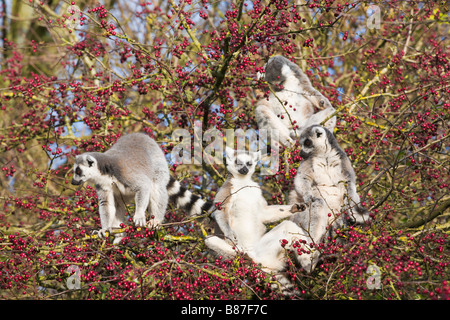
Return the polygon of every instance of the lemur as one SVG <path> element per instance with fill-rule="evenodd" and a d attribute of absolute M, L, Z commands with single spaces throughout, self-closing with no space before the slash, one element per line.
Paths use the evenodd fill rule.
<path fill-rule="evenodd" d="M 307 206 L 306 210 L 294 214 L 287 221 L 283 221 L 269 232 L 265 234 L 259 242 L 254 254 L 261 264 L 273 270 L 280 270 L 283 266 L 282 256 L 283 252 L 280 248 L 280 242 L 285 240 L 285 248 L 293 251 L 298 261 L 307 272 L 313 272 L 320 258 L 320 252 L 315 246 L 324 241 L 327 234 L 331 234 L 335 228 L 341 226 L 349 221 L 361 224 L 370 221 L 369 212 L 361 205 L 359 196 L 356 189 L 356 179 L 353 167 L 347 155 L 339 146 L 333 134 L 327 129 L 318 125 L 314 125 L 305 129 L 300 137 L 301 155 L 302 160 L 297 170 L 297 174 L 294 180 L 294 189 L 290 194 L 289 200 L 290 204 L 303 203 Z M 292 244 L 297 241 L 295 249 Z"/>
<path fill-rule="evenodd" d="M 305 129 L 299 139 L 301 150 L 300 155 L 302 159 L 297 170 L 297 174 L 294 180 L 294 189 L 290 194 L 290 203 L 296 203 L 303 200 L 309 207 L 305 214 L 297 214 L 290 219 L 300 226 L 308 233 L 315 243 L 319 243 L 323 241 L 326 234 L 335 228 L 343 225 L 348 220 L 359 224 L 369 221 L 369 212 L 361 205 L 359 196 L 356 189 L 356 177 L 350 160 L 344 151 L 340 148 L 334 135 L 327 129 L 318 125 L 314 125 Z"/>
<path fill-rule="evenodd" d="M 206 239 L 207 245 L 211 248 L 211 244 L 223 244 L 223 246 L 218 246 L 216 252 L 220 251 L 224 256 L 229 257 L 234 256 L 236 252 L 233 247 L 241 251 L 248 253 L 252 251 L 266 231 L 265 224 L 278 221 L 291 216 L 296 209 L 298 205 L 268 205 L 262 194 L 260 186 L 252 180 L 252 176 L 259 158 L 259 154 L 255 152 L 239 151 L 235 151 L 228 147 L 226 147 L 226 154 L 228 177 L 217 193 L 214 200 L 217 209 L 214 212 L 214 217 L 220 229 L 223 233 L 225 240 L 215 236 Z"/>
<path fill-rule="evenodd" d="M 227 170 L 229 174 L 227 179 L 219 190 L 215 198 L 215 206 L 214 217 L 224 236 L 224 239 L 215 235 L 205 239 L 205 245 L 224 258 L 233 258 L 239 252 L 245 253 L 256 263 L 260 263 L 266 272 L 274 272 L 284 288 L 289 281 L 279 274 L 285 267 L 284 249 L 281 245 L 284 239 L 288 241 L 286 248 L 291 250 L 295 240 L 303 240 L 311 244 L 311 240 L 304 230 L 291 221 L 285 221 L 268 232 L 265 224 L 279 221 L 285 218 L 292 217 L 293 213 L 302 211 L 306 208 L 301 202 L 289 205 L 269 205 L 263 196 L 260 186 L 251 179 L 259 157 L 258 153 L 243 151 L 235 151 L 227 146 L 226 151 Z M 299 261 L 305 269 L 309 270 L 311 266 L 311 258 L 307 253 L 299 257 Z"/>
<path fill-rule="evenodd" d="M 197 215 L 207 210 L 212 204 L 193 194 L 185 188 L 181 186 L 179 182 L 169 174 L 168 164 L 162 150 L 154 140 L 145 134 L 141 133 L 133 133 L 121 137 L 110 149 L 103 153 L 95 152 L 87 152 L 76 156 L 73 172 L 72 185 L 79 185 L 86 182 L 94 184 L 97 191 L 101 224 L 99 236 L 105 236 L 106 231 L 110 231 L 114 228 L 119 228 L 121 224 L 125 223 L 126 205 L 129 201 L 135 199 L 135 211 L 133 219 L 136 226 L 146 226 L 147 222 L 145 215 L 147 208 L 150 208 L 151 218 L 150 222 L 152 226 L 157 226 L 163 222 L 168 202 L 171 201 L 190 215 Z M 115 238 L 114 243 L 118 243 L 122 238 L 119 236 Z"/>
<path fill-rule="evenodd" d="M 314 88 L 313 88 L 309 79 L 297 65 L 286 58 L 282 56 L 274 56 L 266 63 L 263 78 L 270 86 L 272 91 L 269 95 L 268 99 L 264 98 L 259 101 L 255 110 L 255 116 L 259 129 L 277 130 L 279 135 L 280 143 L 285 146 L 293 146 L 303 130 L 308 127 L 314 124 L 319 124 L 328 119 L 324 124 L 329 130 L 333 132 L 336 122 L 336 116 L 331 117 L 336 111 L 327 98 Z M 315 112 L 315 108 L 321 111 Z"/>

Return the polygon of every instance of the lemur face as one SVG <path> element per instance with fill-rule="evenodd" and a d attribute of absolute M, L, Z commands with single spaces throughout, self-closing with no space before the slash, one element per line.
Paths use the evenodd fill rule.
<path fill-rule="evenodd" d="M 76 157 L 74 166 L 73 171 L 74 172 L 72 181 L 70 182 L 74 185 L 79 185 L 97 176 L 99 173 L 97 166 L 97 162 L 95 158 L 89 155 L 80 155 Z"/>
<path fill-rule="evenodd" d="M 300 137 L 300 144 L 302 147 L 302 152 L 309 154 L 313 152 L 317 154 L 323 153 L 327 151 L 329 144 L 326 129 L 318 125 L 307 127 L 304 131 Z"/>
<path fill-rule="evenodd" d="M 294 74 L 290 67 L 289 60 L 281 56 L 277 56 L 270 59 L 265 66 L 264 80 L 269 83 L 274 91 L 278 92 L 283 90 L 284 86 L 283 86 L 288 78 L 295 78 Z"/>
<path fill-rule="evenodd" d="M 227 168 L 230 173 L 235 177 L 248 175 L 250 176 L 254 173 L 256 165 L 259 159 L 259 152 L 235 151 L 227 146 L 226 150 Z"/>

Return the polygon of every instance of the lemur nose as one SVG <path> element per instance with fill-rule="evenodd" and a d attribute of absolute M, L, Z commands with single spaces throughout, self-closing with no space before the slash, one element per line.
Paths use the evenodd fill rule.
<path fill-rule="evenodd" d="M 78 181 L 74 179 L 72 179 L 71 184 L 74 185 L 80 185 L 81 183 L 81 181 Z"/>
<path fill-rule="evenodd" d="M 237 171 L 239 172 L 239 173 L 244 175 L 248 173 L 249 171 L 249 169 L 248 168 L 244 166 L 245 167 L 243 167 Z"/>

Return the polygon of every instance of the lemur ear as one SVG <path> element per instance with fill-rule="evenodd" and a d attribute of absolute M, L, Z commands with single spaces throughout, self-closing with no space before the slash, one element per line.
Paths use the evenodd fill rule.
<path fill-rule="evenodd" d="M 95 161 L 95 159 L 91 156 L 87 156 L 87 157 L 86 159 L 89 167 L 92 167 Z"/>
<path fill-rule="evenodd" d="M 316 137 L 319 138 L 322 134 L 323 133 L 320 129 L 316 129 Z"/>

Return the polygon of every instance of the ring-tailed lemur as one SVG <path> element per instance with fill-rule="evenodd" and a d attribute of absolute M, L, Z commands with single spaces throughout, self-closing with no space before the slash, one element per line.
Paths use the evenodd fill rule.
<path fill-rule="evenodd" d="M 309 208 L 291 216 L 288 221 L 284 221 L 263 236 L 254 254 L 259 258 L 259 262 L 275 271 L 282 266 L 280 257 L 281 252 L 279 242 L 284 239 L 288 240 L 286 247 L 295 253 L 298 261 L 307 272 L 312 272 L 320 258 L 320 252 L 314 246 L 325 240 L 326 234 L 332 232 L 334 227 L 338 227 L 346 222 L 341 211 L 347 212 L 349 220 L 358 223 L 363 223 L 369 221 L 369 212 L 361 206 L 360 199 L 356 189 L 356 179 L 354 171 L 348 156 L 339 146 L 333 134 L 327 129 L 318 125 L 314 125 L 305 129 L 300 137 L 301 150 L 300 155 L 303 159 L 298 168 L 294 183 L 295 188 L 290 195 L 290 204 L 305 203 Z M 292 244 L 299 239 L 298 245 L 294 248 Z"/>
<path fill-rule="evenodd" d="M 323 96 L 320 92 L 313 88 L 309 79 L 297 65 L 281 55 L 270 58 L 265 67 L 264 80 L 269 83 L 273 91 L 269 95 L 268 99 L 263 99 L 259 101 L 255 111 L 256 120 L 258 124 L 259 129 L 278 130 L 280 141 L 284 146 L 291 146 L 295 143 L 294 139 L 299 137 L 304 129 L 315 124 L 320 124 L 332 115 L 336 111 L 327 98 Z M 333 132 L 336 122 L 336 117 L 334 115 L 323 125 Z M 321 110 L 315 113 L 315 108 Z"/>
<path fill-rule="evenodd" d="M 267 232 L 265 224 L 275 222 L 291 216 L 296 212 L 302 211 L 306 208 L 303 204 L 283 205 L 268 205 L 262 194 L 260 186 L 251 179 L 258 159 L 258 154 L 244 151 L 235 151 L 227 147 L 226 151 L 227 167 L 229 174 L 227 179 L 219 190 L 215 198 L 216 209 L 214 213 L 214 217 L 225 239 L 217 236 L 212 236 L 205 239 L 205 244 L 209 248 L 225 258 L 231 258 L 237 255 L 238 250 L 246 254 L 255 262 L 259 263 L 269 272 L 280 272 L 285 268 L 284 250 L 281 244 L 283 240 L 288 240 L 287 249 L 291 248 L 294 240 L 304 240 L 310 243 L 311 239 L 301 228 L 291 221 L 284 221 L 279 225 Z M 299 260 L 306 269 L 310 269 L 311 257 L 305 253 Z M 278 274 L 275 274 L 284 288 L 289 281 Z"/>
<path fill-rule="evenodd" d="M 142 133 L 133 133 L 121 137 L 110 149 L 103 153 L 93 152 L 84 153 L 76 157 L 73 172 L 72 185 L 79 185 L 85 182 L 94 183 L 97 191 L 101 224 L 100 236 L 104 236 L 106 231 L 120 227 L 120 224 L 125 222 L 126 204 L 134 198 L 135 204 L 135 213 L 132 221 L 138 226 L 146 226 L 145 214 L 148 206 L 153 217 L 151 221 L 153 226 L 159 225 L 164 219 L 167 206 L 169 201 L 175 203 L 180 209 L 184 209 L 190 215 L 197 215 L 208 209 L 212 204 L 191 193 L 169 174 L 168 165 L 163 152 L 154 140 Z M 116 237 L 115 244 L 122 238 Z"/>
<path fill-rule="evenodd" d="M 300 138 L 300 144 L 302 148 L 300 154 L 302 160 L 297 170 L 297 174 L 294 180 L 294 188 L 290 195 L 290 202 L 295 203 L 301 200 L 311 207 L 304 213 L 295 215 L 290 219 L 306 230 L 315 243 L 319 243 L 324 240 L 324 236 L 334 227 L 338 227 L 346 222 L 343 212 L 346 212 L 349 220 L 358 223 L 363 223 L 369 220 L 369 212 L 361 206 L 360 199 L 356 189 L 356 179 L 353 167 L 346 153 L 341 149 L 332 133 L 327 129 L 318 125 L 314 125 L 304 130 Z"/>

